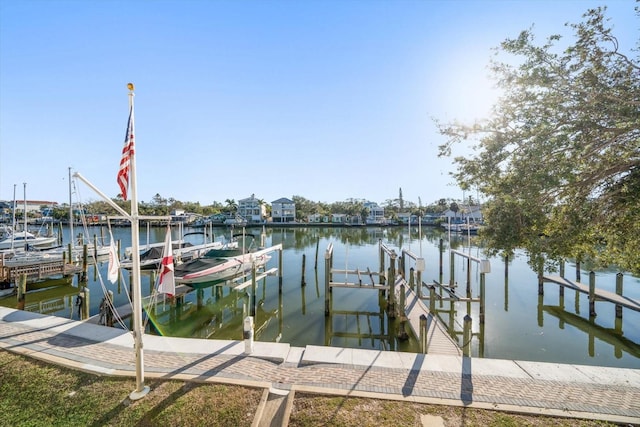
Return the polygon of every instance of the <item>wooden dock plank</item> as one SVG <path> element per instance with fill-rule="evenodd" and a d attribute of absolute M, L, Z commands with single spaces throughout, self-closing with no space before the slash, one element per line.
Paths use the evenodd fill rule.
<path fill-rule="evenodd" d="M 598 299 L 610 302 L 635 311 L 640 311 L 640 301 L 631 298 L 616 294 L 616 293 L 596 288 L 595 291 L 595 297 Z M 589 286 L 579 282 L 574 282 L 560 276 L 544 276 L 543 281 L 553 283 L 573 289 L 588 295 L 589 293 Z"/>
<path fill-rule="evenodd" d="M 420 324 L 420 318 L 423 314 L 428 318 L 427 323 L 428 327 L 427 332 L 428 354 L 436 354 L 462 356 L 462 350 L 454 339 L 448 333 L 446 327 L 440 322 L 436 316 L 432 315 L 427 307 L 418 296 L 407 284 L 401 277 L 396 283 L 395 289 L 397 301 L 399 301 L 400 290 L 403 286 L 405 290 L 405 304 L 404 311 L 411 328 L 415 335 L 419 338 Z"/>

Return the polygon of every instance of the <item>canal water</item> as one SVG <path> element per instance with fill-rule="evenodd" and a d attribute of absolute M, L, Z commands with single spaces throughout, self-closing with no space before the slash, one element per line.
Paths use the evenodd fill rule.
<path fill-rule="evenodd" d="M 255 237 L 255 246 L 263 240 L 266 246 L 282 244 L 283 280 L 280 288 L 278 276 L 259 280 L 254 296 L 249 287 L 240 292 L 230 291 L 228 287 L 212 286 L 188 293 L 181 304 L 158 303 L 145 318 L 148 333 L 217 339 L 242 339 L 242 320 L 255 300 L 256 338 L 261 341 L 282 342 L 296 346 L 317 345 L 399 351 L 418 351 L 418 341 L 411 335 L 407 341 L 396 338 L 400 321 L 386 317 L 386 297 L 365 285 L 371 281 L 365 274 L 362 289 L 333 288 L 331 299 L 331 314 L 325 317 L 325 252 L 330 243 L 334 247 L 333 268 L 343 270 L 379 271 L 379 243 L 383 243 L 400 255 L 403 249 L 424 258 L 426 266 L 421 279 L 428 284 L 438 281 L 449 284 L 450 268 L 449 248 L 455 249 L 481 259 L 487 258 L 473 237 L 452 235 L 436 228 L 376 227 L 308 227 L 270 228 L 247 228 L 244 232 Z M 484 324 L 480 324 L 479 303 L 443 301 L 436 304 L 437 314 L 458 342 L 462 346 L 463 319 L 468 314 L 472 320 L 471 352 L 473 357 L 538 361 L 632 368 L 640 368 L 640 313 L 624 309 L 622 320 L 615 318 L 615 306 L 607 302 L 596 302 L 597 317 L 589 318 L 588 296 L 567 289 L 561 305 L 558 285 L 545 283 L 543 296 L 538 295 L 537 275 L 527 264 L 526 254 L 519 252 L 509 260 L 507 276 L 504 259 L 490 258 L 491 272 L 486 275 L 486 311 Z M 78 302 L 78 281 L 75 277 L 70 284 L 27 294 L 26 309 L 79 320 Z M 125 273 L 116 285 L 106 280 L 107 261 L 102 261 L 88 270 L 91 315 L 99 314 L 105 288 L 113 292 L 116 306 L 128 304 L 129 278 Z M 469 275 L 472 297 L 477 299 L 480 289 L 480 273 L 477 265 L 472 262 L 469 274 L 467 263 L 458 256 L 453 266 L 457 294 L 465 294 Z M 617 270 L 595 271 L 597 287 L 614 292 Z M 163 242 L 166 228 L 140 228 L 141 248 L 148 242 Z M 640 278 L 624 275 L 624 296 L 640 300 Z M 113 228 L 112 233 L 123 249 L 131 245 L 130 228 Z M 232 233 L 242 233 L 241 229 L 213 228 L 215 240 L 228 240 Z M 152 290 L 151 275 L 143 274 L 141 287 L 144 297 Z M 576 264 L 566 263 L 566 278 L 576 279 Z M 332 281 L 355 282 L 358 277 L 335 274 Z M 266 268 L 277 267 L 279 254 L 276 250 Z M 15 297 L 0 299 L 0 305 L 15 306 Z M 193 243 L 202 243 L 202 235 L 194 234 L 185 238 Z M 442 239 L 444 250 L 441 277 L 439 244 Z M 589 271 L 581 270 L 582 283 L 588 282 Z M 109 232 L 97 229 L 89 232 L 99 237 Z M 200 229 L 184 229 L 183 233 L 204 231 Z M 178 230 L 173 230 L 173 240 L 179 239 Z M 131 319 L 124 319 L 125 326 L 131 327 Z M 66 243 L 70 231 L 63 229 Z M 426 286 L 422 294 L 430 295 Z"/>

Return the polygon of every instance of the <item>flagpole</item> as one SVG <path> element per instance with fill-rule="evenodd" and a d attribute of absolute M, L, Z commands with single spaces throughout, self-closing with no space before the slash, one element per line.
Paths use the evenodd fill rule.
<path fill-rule="evenodd" d="M 134 339 L 134 345 L 136 357 L 136 389 L 128 395 L 131 400 L 137 400 L 142 398 L 150 391 L 149 387 L 144 385 L 144 364 L 143 343 L 142 339 L 144 331 L 142 327 L 142 313 L 140 269 L 139 238 L 139 219 L 137 190 L 136 161 L 135 148 L 130 152 L 130 160 L 131 212 L 131 226 L 132 254 L 133 262 L 132 266 L 133 296 L 133 315 L 134 325 L 133 329 Z M 131 118 L 131 127 L 130 132 L 135 138 L 134 115 L 134 85 L 130 82 L 128 85 L 129 93 L 129 103 Z"/>

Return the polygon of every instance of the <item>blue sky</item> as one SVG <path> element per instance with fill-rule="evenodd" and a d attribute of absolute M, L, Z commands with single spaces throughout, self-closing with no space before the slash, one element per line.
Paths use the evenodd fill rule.
<path fill-rule="evenodd" d="M 463 198 L 449 174 L 453 169 L 451 158 L 437 158 L 437 147 L 442 141 L 431 119 L 471 121 L 486 116 L 495 96 L 486 68 L 494 46 L 532 26 L 540 43 L 550 34 L 567 34 L 565 22 L 579 22 L 586 8 L 605 5 L 622 49 L 634 48 L 639 34 L 634 1 L 553 0 L 549 1 L 387 1 L 375 0 L 315 1 L 114 1 L 0 0 L 0 200 L 13 200 L 14 184 L 20 201 L 27 182 L 27 199 L 68 202 L 68 168 L 78 171 L 111 198 L 120 193 L 116 181 L 128 112 L 127 82 L 136 84 L 135 99 L 138 198 L 148 202 L 157 193 L 164 197 L 207 204 L 254 195 L 268 202 L 297 194 L 313 201 L 334 202 L 358 197 L 380 203 L 396 198 L 401 187 L 405 200 L 427 204 L 443 197 Z M 73 202 L 100 199 L 89 188 L 81 184 Z"/>

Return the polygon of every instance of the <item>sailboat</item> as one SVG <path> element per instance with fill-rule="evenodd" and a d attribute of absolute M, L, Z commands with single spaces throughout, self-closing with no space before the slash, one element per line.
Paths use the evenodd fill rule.
<path fill-rule="evenodd" d="M 16 210 L 15 187 L 14 185 L 13 218 L 11 227 L 4 226 L 0 238 L 0 251 L 6 252 L 6 255 L 12 255 L 16 253 L 36 249 L 44 249 L 53 247 L 57 241 L 57 236 L 53 235 L 44 236 L 32 234 L 28 231 L 27 216 L 26 183 L 24 183 L 24 223 L 22 231 L 16 231 L 16 223 L 15 214 Z"/>

